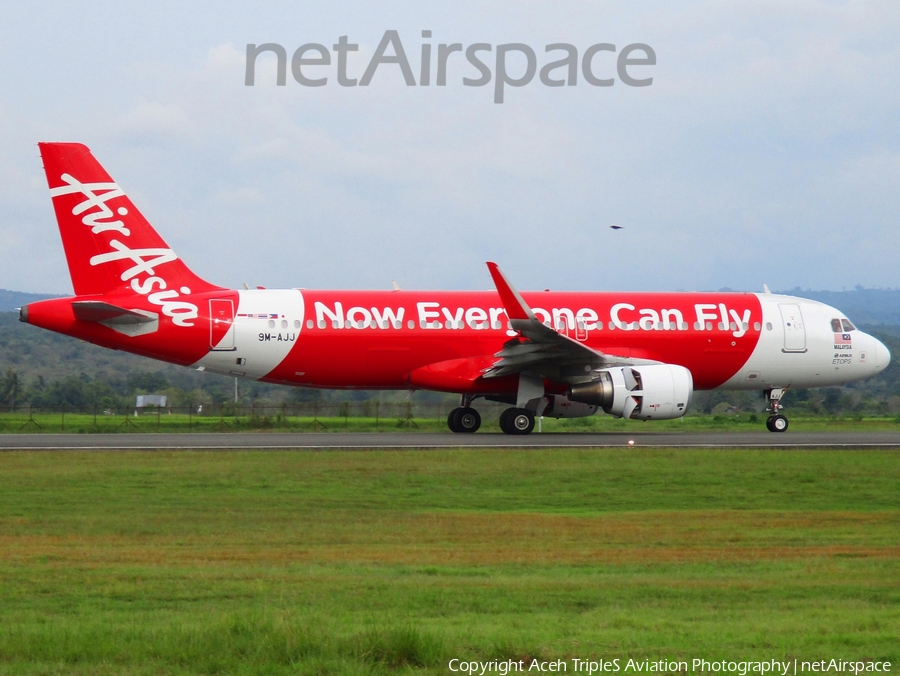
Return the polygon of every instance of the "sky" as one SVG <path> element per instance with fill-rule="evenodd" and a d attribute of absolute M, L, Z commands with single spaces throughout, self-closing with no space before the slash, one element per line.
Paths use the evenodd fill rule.
<path fill-rule="evenodd" d="M 485 261 L 495 260 L 519 289 L 614 290 L 808 289 L 900 286 L 900 40 L 900 4 L 893 0 L 853 1 L 512 2 L 163 2 L 7 2 L 0 11 L 0 288 L 45 293 L 72 292 L 36 143 L 43 141 L 84 142 L 188 266 L 211 282 L 227 286 L 340 288 L 475 289 L 492 288 Z M 278 43 L 291 55 L 304 43 L 333 46 L 343 34 L 359 48 L 348 56 L 347 77 L 360 79 L 388 30 L 396 30 L 418 84 L 408 87 L 398 64 L 382 63 L 367 87 L 341 87 L 335 62 L 303 71 L 329 78 L 325 87 L 303 87 L 288 72 L 285 86 L 277 86 L 274 54 L 259 57 L 254 86 L 245 85 L 247 44 Z M 616 54 L 599 52 L 593 62 L 598 77 L 614 77 L 613 87 L 592 86 L 579 70 L 575 86 L 548 87 L 536 77 L 523 87 L 505 87 L 503 104 L 494 103 L 496 45 L 520 42 L 534 49 L 538 69 L 565 54 L 544 52 L 548 44 L 569 43 L 582 55 L 594 43 L 613 44 Z M 445 87 L 418 83 L 422 44 L 439 45 L 488 43 L 493 51 L 481 53 L 494 78 L 486 87 L 463 86 L 479 72 L 458 53 L 449 57 Z M 617 76 L 616 55 L 633 42 L 651 46 L 657 64 L 630 67 L 629 74 L 653 78 L 651 86 L 629 87 Z M 506 55 L 510 78 L 524 75 L 525 56 Z"/>

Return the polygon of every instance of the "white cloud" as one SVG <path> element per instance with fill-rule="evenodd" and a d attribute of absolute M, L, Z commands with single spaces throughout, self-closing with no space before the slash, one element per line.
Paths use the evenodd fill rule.
<path fill-rule="evenodd" d="M 238 50 L 232 43 L 229 42 L 210 48 L 207 53 L 205 63 L 206 67 L 211 71 L 224 73 L 230 76 L 243 72 L 245 65 L 245 56 L 244 52 Z"/>
<path fill-rule="evenodd" d="M 131 142 L 152 143 L 158 141 L 174 141 L 186 139 L 192 132 L 193 126 L 185 113 L 179 105 L 173 104 L 165 104 L 154 101 L 139 101 L 130 107 L 125 113 L 118 117 L 112 128 L 114 135 L 125 142 Z"/>
<path fill-rule="evenodd" d="M 231 207 L 237 205 L 256 205 L 264 202 L 265 198 L 264 194 L 259 188 L 253 187 L 243 187 L 235 190 L 219 193 L 212 198 L 212 201 L 227 207 Z"/>

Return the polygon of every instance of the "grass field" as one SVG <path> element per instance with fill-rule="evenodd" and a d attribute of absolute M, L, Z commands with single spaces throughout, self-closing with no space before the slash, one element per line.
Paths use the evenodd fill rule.
<path fill-rule="evenodd" d="M 554 451 L 449 450 L 424 452 L 14 452 L 0 454 L 0 674 L 295 674 L 448 673 L 449 659 L 611 658 L 728 659 L 886 659 L 900 663 L 900 453 L 887 451 L 564 450 Z"/>
<path fill-rule="evenodd" d="M 26 407 L 14 413 L 0 412 L 0 433 L 86 433 L 227 432 L 255 430 L 291 432 L 449 432 L 445 418 L 451 407 L 430 407 L 433 416 L 404 419 L 393 417 L 322 417 L 281 415 L 276 407 L 266 414 L 250 414 L 248 409 L 241 415 L 190 415 L 183 413 L 130 415 L 113 415 L 55 412 L 30 412 Z M 736 416 L 714 415 L 694 415 L 673 420 L 649 421 L 618 419 L 602 414 L 589 417 L 573 419 L 544 418 L 541 424 L 544 432 L 686 431 L 719 430 L 765 432 L 765 414 Z M 867 418 L 789 415 L 791 429 L 809 431 L 895 431 L 900 435 L 900 416 Z M 482 409 L 482 431 L 499 431 L 499 415 L 505 406 L 490 406 Z"/>

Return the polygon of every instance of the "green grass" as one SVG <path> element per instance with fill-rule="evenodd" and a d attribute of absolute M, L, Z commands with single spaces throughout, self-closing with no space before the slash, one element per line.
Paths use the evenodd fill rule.
<path fill-rule="evenodd" d="M 196 452 L 0 453 L 0 674 L 297 674 L 448 673 L 448 659 L 648 657 L 673 659 L 876 658 L 900 661 L 900 452 L 882 451 L 544 450 L 521 451 L 471 450 L 421 452 Z"/>
<path fill-rule="evenodd" d="M 15 413 L 0 413 L 0 433 L 87 433 L 226 432 L 254 431 L 299 432 L 448 432 L 445 410 L 435 407 L 437 417 L 415 417 L 409 420 L 392 417 L 321 417 L 281 415 L 277 406 L 266 415 L 215 415 L 191 416 L 179 413 L 166 414 L 118 415 L 29 412 L 24 408 Z M 693 415 L 674 420 L 648 421 L 616 419 L 604 414 L 575 419 L 542 419 L 542 429 L 546 432 L 631 432 L 720 430 L 725 431 L 757 431 L 765 433 L 765 414 L 736 416 L 712 415 Z M 789 415 L 792 430 L 815 431 L 892 431 L 900 433 L 900 417 L 840 417 Z M 499 432 L 499 414 L 503 407 L 492 406 L 482 410 L 482 431 Z"/>

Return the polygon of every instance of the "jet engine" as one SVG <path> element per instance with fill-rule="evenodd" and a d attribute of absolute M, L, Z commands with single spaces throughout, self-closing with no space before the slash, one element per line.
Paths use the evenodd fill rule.
<path fill-rule="evenodd" d="M 685 414 L 691 402 L 693 391 L 692 375 L 689 370 L 681 366 L 666 364 L 618 367 L 596 371 L 597 378 L 591 382 L 572 385 L 567 395 L 571 401 L 599 406 L 607 413 L 617 417 L 645 420 L 654 419 L 671 419 L 681 417 Z"/>

